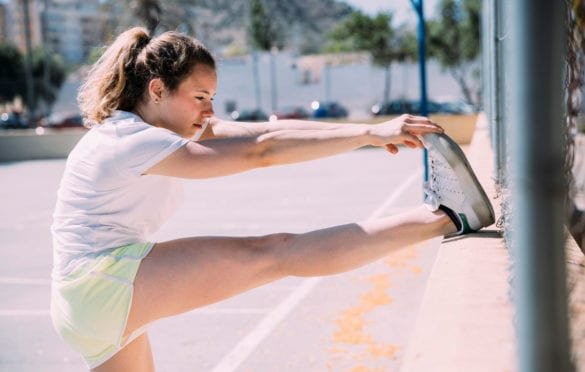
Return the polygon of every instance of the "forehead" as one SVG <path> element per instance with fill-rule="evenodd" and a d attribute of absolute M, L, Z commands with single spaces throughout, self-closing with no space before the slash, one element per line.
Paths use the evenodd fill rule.
<path fill-rule="evenodd" d="M 186 79 L 182 81 L 180 85 L 182 89 L 193 90 L 204 90 L 210 93 L 210 94 L 214 94 L 216 89 L 217 83 L 217 76 L 215 68 L 206 65 L 200 64 L 195 66 L 190 74 Z"/>

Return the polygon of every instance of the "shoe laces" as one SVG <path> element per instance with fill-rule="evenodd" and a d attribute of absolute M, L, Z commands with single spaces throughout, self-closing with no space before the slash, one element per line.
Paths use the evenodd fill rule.
<path fill-rule="evenodd" d="M 425 193 L 428 199 L 428 203 L 435 209 L 446 200 L 453 202 L 459 203 L 463 202 L 465 196 L 462 190 L 454 171 L 448 163 L 439 156 L 433 156 L 433 151 L 428 152 L 429 177 L 428 181 L 424 184 Z"/>

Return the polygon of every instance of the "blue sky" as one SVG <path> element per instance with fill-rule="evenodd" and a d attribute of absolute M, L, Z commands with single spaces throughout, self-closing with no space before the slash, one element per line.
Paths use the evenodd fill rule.
<path fill-rule="evenodd" d="M 415 24 L 417 20 L 416 14 L 413 8 L 410 0 L 342 0 L 345 2 L 369 14 L 375 14 L 382 11 L 390 11 L 394 13 L 394 24 L 397 25 L 403 23 L 410 23 Z M 439 0 L 424 0 L 425 17 L 431 17 L 433 14 Z"/>

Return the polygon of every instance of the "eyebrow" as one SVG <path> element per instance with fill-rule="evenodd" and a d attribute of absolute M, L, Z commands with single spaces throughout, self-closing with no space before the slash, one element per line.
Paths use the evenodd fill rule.
<path fill-rule="evenodd" d="M 213 95 L 208 91 L 204 89 L 196 89 L 195 92 L 202 92 L 207 94 L 211 96 L 214 96 L 215 94 Z"/>

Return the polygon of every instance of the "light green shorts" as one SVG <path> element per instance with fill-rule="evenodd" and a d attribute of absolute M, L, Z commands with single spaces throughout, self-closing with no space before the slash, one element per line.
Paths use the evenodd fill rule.
<path fill-rule="evenodd" d="M 141 261 L 150 251 L 154 243 L 138 243 L 124 246 L 111 250 L 80 266 L 64 280 L 52 281 L 51 312 L 53 324 L 57 332 L 69 345 L 83 356 L 89 368 L 94 368 L 106 361 L 122 348 L 146 330 L 141 329 L 124 338 L 123 333 L 125 329 L 133 296 L 133 283 Z"/>

